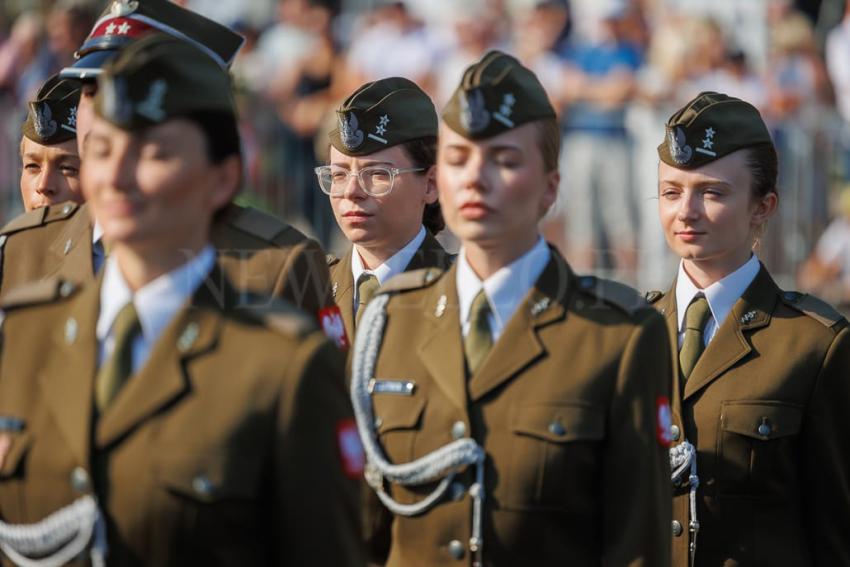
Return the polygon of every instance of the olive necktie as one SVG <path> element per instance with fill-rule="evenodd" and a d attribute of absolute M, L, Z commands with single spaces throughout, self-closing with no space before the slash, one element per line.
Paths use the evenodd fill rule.
<path fill-rule="evenodd" d="M 359 277 L 357 282 L 358 298 L 358 307 L 355 320 L 355 326 L 358 325 L 368 303 L 373 297 L 380 287 L 380 283 L 375 275 L 363 272 Z"/>
<path fill-rule="evenodd" d="M 470 328 L 464 340 L 464 350 L 469 374 L 472 375 L 486 357 L 492 347 L 493 343 L 489 321 L 491 310 L 485 291 L 482 289 L 475 297 L 471 305 L 469 318 Z"/>
<path fill-rule="evenodd" d="M 137 313 L 131 301 L 120 310 L 113 323 L 114 347 L 111 355 L 103 364 L 97 374 L 95 386 L 95 401 L 98 412 L 103 412 L 107 407 L 132 373 L 132 347 L 134 339 L 140 334 L 141 328 Z"/>
<path fill-rule="evenodd" d="M 688 379 L 705 347 L 704 336 L 704 329 L 711 313 L 705 296 L 699 296 L 692 301 L 685 312 L 685 330 L 679 355 L 680 369 L 684 380 Z"/>

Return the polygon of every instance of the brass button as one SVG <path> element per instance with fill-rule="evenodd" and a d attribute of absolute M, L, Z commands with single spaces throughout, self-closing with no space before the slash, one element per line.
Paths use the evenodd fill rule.
<path fill-rule="evenodd" d="M 548 425 L 548 431 L 554 435 L 561 436 L 565 434 L 566 430 L 564 426 L 558 421 L 554 421 Z"/>
<path fill-rule="evenodd" d="M 766 417 L 765 417 L 761 423 L 758 428 L 758 434 L 764 437 L 768 437 L 771 433 L 772 429 Z"/>
<path fill-rule="evenodd" d="M 681 434 L 680 428 L 675 424 L 671 426 L 671 437 L 673 441 L 679 441 Z"/>
<path fill-rule="evenodd" d="M 198 494 L 202 496 L 209 496 L 213 491 L 213 484 L 206 476 L 200 475 L 193 479 L 192 486 L 194 491 Z"/>
<path fill-rule="evenodd" d="M 449 541 L 448 548 L 449 554 L 455 559 L 459 560 L 463 558 L 465 554 L 465 550 L 464 546 L 460 541 L 456 540 Z"/>
<path fill-rule="evenodd" d="M 88 492 L 90 485 L 90 477 L 86 470 L 82 467 L 75 467 L 71 473 L 70 482 L 73 489 L 78 492 Z"/>
<path fill-rule="evenodd" d="M 682 525 L 679 521 L 673 520 L 672 523 L 672 535 L 675 537 L 679 537 L 683 533 L 683 529 Z"/>
<path fill-rule="evenodd" d="M 466 434 L 466 424 L 462 421 L 457 421 L 452 425 L 451 433 L 452 437 L 456 440 L 464 438 Z"/>

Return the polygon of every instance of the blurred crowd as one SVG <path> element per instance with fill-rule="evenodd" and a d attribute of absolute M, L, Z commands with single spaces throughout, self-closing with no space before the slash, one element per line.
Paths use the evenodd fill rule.
<path fill-rule="evenodd" d="M 334 107 L 363 82 L 392 75 L 408 77 L 422 86 L 441 107 L 464 68 L 491 47 L 511 52 L 537 72 L 562 116 L 563 136 L 561 195 L 547 225 L 547 235 L 579 270 L 614 275 L 648 289 L 667 284 L 676 265 L 667 255 L 656 213 L 656 147 L 664 137 L 664 118 L 701 90 L 718 90 L 754 103 L 769 122 L 780 154 L 782 213 L 763 238 L 761 256 L 785 286 L 804 285 L 846 301 L 850 287 L 850 230 L 823 232 L 832 219 L 843 219 L 839 200 L 850 175 L 850 16 L 842 0 L 802 2 L 787 0 L 472 0 L 407 0 L 400 2 L 368 0 L 181 0 L 181 4 L 237 29 L 247 40 L 232 70 L 238 86 L 248 170 L 243 200 L 286 218 L 334 250 L 339 239 L 326 196 L 319 191 L 311 170 L 326 159 L 328 130 L 335 124 Z M 88 0 L 4 0 L 0 13 L 0 176 L 4 189 L 0 217 L 7 220 L 17 212 L 18 143 L 25 104 L 49 75 L 68 63 L 87 34 L 104 2 Z M 841 285 L 821 286 L 823 273 L 839 272 Z M 819 250 L 844 250 L 818 260 Z M 839 244 L 819 244 L 822 236 Z"/>

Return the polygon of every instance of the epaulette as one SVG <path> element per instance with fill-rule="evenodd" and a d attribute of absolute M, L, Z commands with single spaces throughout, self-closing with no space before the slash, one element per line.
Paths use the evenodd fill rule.
<path fill-rule="evenodd" d="M 604 301 L 621 309 L 629 314 L 633 314 L 639 309 L 647 307 L 647 303 L 645 299 L 638 291 L 631 287 L 614 281 L 598 278 L 594 276 L 580 276 L 578 279 L 579 288 L 583 291 L 591 294 Z"/>
<path fill-rule="evenodd" d="M 428 287 L 438 280 L 444 271 L 435 267 L 430 267 L 421 269 L 403 272 L 391 278 L 381 286 L 379 293 L 397 293 Z"/>
<path fill-rule="evenodd" d="M 340 261 L 341 260 L 332 254 L 326 254 L 326 262 L 328 267 L 332 267 L 333 266 L 340 262 Z"/>
<path fill-rule="evenodd" d="M 845 317 L 828 303 L 814 296 L 808 294 L 792 291 L 785 291 L 781 296 L 784 303 L 793 308 L 807 315 L 827 327 L 831 327 L 843 319 Z"/>
<path fill-rule="evenodd" d="M 0 300 L 0 309 L 8 311 L 18 308 L 51 302 L 61 298 L 67 298 L 77 291 L 78 286 L 69 281 L 58 278 L 51 278 L 31 283 L 28 283 L 11 289 L 3 294 Z"/>
<path fill-rule="evenodd" d="M 78 204 L 71 202 L 67 202 L 61 204 L 51 205 L 33 210 L 22 214 L 13 219 L 0 229 L 0 235 L 7 235 L 53 222 L 66 219 L 72 216 L 79 208 Z"/>
<path fill-rule="evenodd" d="M 645 300 L 650 304 L 654 304 L 656 302 L 664 296 L 664 292 L 656 290 L 651 291 L 647 291 L 644 295 Z"/>
<path fill-rule="evenodd" d="M 227 221 L 234 227 L 240 230 L 269 242 L 273 242 L 277 236 L 290 229 L 290 225 L 272 215 L 251 207 L 241 207 L 238 213 Z"/>
<path fill-rule="evenodd" d="M 305 313 L 282 300 L 276 299 L 258 308 L 254 303 L 250 309 L 242 311 L 243 315 L 257 318 L 269 328 L 289 337 L 302 337 L 317 329 L 316 321 Z"/>

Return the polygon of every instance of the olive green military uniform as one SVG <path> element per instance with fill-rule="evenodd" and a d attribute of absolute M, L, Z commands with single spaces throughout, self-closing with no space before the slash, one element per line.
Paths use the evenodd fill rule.
<path fill-rule="evenodd" d="M 345 475 L 338 429 L 351 421 L 351 408 L 343 387 L 341 356 L 306 317 L 284 303 L 267 303 L 264 310 L 239 308 L 245 293 L 225 283 L 221 297 L 203 284 L 163 333 L 140 372 L 133 376 L 92 428 L 95 372 L 98 352 L 95 332 L 101 287 L 94 281 L 77 294 L 52 279 L 11 292 L 6 308 L 0 369 L 0 436 L 7 436 L 0 464 L 0 520 L 20 525 L 37 522 L 86 494 L 96 494 L 110 530 L 108 565 L 233 565 L 362 565 L 357 480 Z M 93 483 L 93 462 L 108 463 L 104 483 Z M 210 278 L 220 282 L 223 274 L 216 268 Z"/>
<path fill-rule="evenodd" d="M 850 442 L 844 418 L 850 397 L 850 331 L 846 320 L 832 308 L 814 297 L 780 290 L 763 265 L 706 345 L 700 329 L 698 339 L 705 345 L 685 381 L 677 355 L 673 356 L 672 439 L 675 450 L 694 446 L 697 466 L 673 487 L 673 566 L 678 567 L 830 566 L 850 564 Z M 744 101 L 719 93 L 704 91 L 669 118 L 665 140 L 658 148 L 660 160 L 683 171 L 700 167 L 742 149 L 772 146 L 771 136 L 757 109 Z M 679 320 L 675 280 L 669 293 L 652 292 L 646 296 L 666 318 L 671 344 L 679 346 Z M 695 514 L 698 529 L 694 535 L 688 527 Z M 689 500 L 694 489 L 696 506 L 692 510 Z"/>
<path fill-rule="evenodd" d="M 763 267 L 705 349 L 682 390 L 677 359 L 674 355 L 673 443 L 686 439 L 697 448 L 699 485 L 697 515 L 699 524 L 694 565 L 754 566 L 759 565 L 825 566 L 850 564 L 850 540 L 846 537 L 850 520 L 850 436 L 846 435 L 844 417 L 850 395 L 850 333 L 846 320 L 826 304 L 810 296 L 780 290 Z M 674 527 L 673 564 L 678 567 L 688 567 L 688 487 L 675 488 L 673 504 Z M 675 291 L 649 296 L 666 319 L 671 341 L 677 345 L 678 333 Z"/>
<path fill-rule="evenodd" d="M 551 260 L 480 367 L 465 379 L 463 344 L 459 320 L 455 265 L 442 275 L 435 269 L 405 273 L 390 281 L 381 292 L 392 295 L 387 307 L 387 322 L 374 373 L 375 384 L 371 394 L 379 443 L 391 463 L 408 463 L 459 438 L 473 438 L 485 451 L 483 518 L 483 561 L 493 566 L 572 565 L 663 566 L 669 563 L 669 536 L 662 527 L 669 521 L 669 470 L 666 446 L 657 441 L 657 400 L 667 394 L 670 352 L 664 337 L 663 321 L 628 287 L 590 277 L 576 277 L 558 252 L 551 248 Z M 393 516 L 373 497 L 367 530 L 372 559 L 393 566 L 472 565 L 474 555 L 468 546 L 472 535 L 473 499 L 469 491 L 477 479 L 470 467 L 456 477 L 445 498 L 426 513 L 412 517 Z M 428 488 L 386 486 L 394 499 L 406 504 L 421 500 Z M 382 381 L 410 383 L 405 393 L 381 386 Z"/>
<path fill-rule="evenodd" d="M 284 298 L 314 316 L 331 302 L 325 254 L 319 245 L 292 227 L 260 211 L 231 204 L 220 212 L 212 227 L 211 240 L 217 251 L 218 262 L 237 289 Z M 92 224 L 87 206 L 66 203 L 32 211 L 16 218 L 0 230 L 0 293 L 5 293 L 16 286 L 54 276 L 60 276 L 77 284 L 93 280 Z"/>
<path fill-rule="evenodd" d="M 351 249 L 341 259 L 330 257 L 328 264 L 330 268 L 331 293 L 334 301 L 340 310 L 348 340 L 352 342 L 355 335 L 355 315 L 353 303 L 355 288 L 351 263 Z M 448 269 L 453 260 L 454 256 L 448 253 L 436 239 L 427 231 L 425 238 L 406 268 L 405 272 L 429 267 Z"/>

